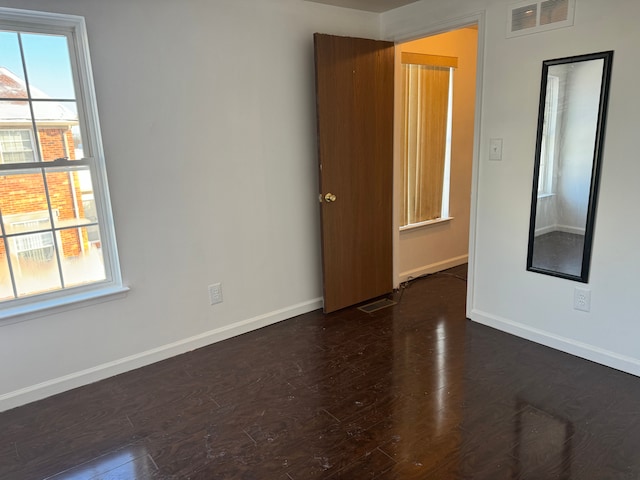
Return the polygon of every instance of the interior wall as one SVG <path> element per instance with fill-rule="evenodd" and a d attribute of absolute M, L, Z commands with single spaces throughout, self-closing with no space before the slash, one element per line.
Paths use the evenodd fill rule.
<path fill-rule="evenodd" d="M 634 0 L 603 2 L 599 0 L 576 0 L 575 26 L 506 39 L 508 0 L 453 0 L 445 3 L 424 1 L 382 14 L 383 36 L 391 41 L 480 12 L 484 17 L 485 31 L 480 142 L 474 195 L 477 199 L 471 250 L 471 271 L 468 313 L 472 320 L 638 375 L 640 371 L 640 325 L 636 302 L 640 251 L 637 247 L 640 224 L 627 219 L 626 207 L 640 203 L 640 190 L 636 186 L 640 173 L 640 163 L 635 160 L 637 130 L 640 126 L 640 119 L 633 112 L 640 110 L 640 97 L 637 93 L 637 79 L 640 69 L 636 60 L 640 34 L 635 24 L 640 15 L 640 3 Z M 602 51 L 615 51 L 590 276 L 588 285 L 526 271 L 527 243 L 541 69 L 543 60 Z M 591 290 L 591 312 L 580 312 L 573 308 L 574 289 L 579 286 Z M 492 137 L 504 139 L 503 161 L 489 161 L 489 141 Z"/>
<path fill-rule="evenodd" d="M 454 72 L 450 190 L 450 216 L 454 218 L 449 221 L 402 231 L 399 235 L 399 283 L 411 276 L 416 277 L 420 275 L 441 270 L 465 263 L 467 259 L 469 238 L 470 196 L 473 151 L 476 78 L 477 40 L 477 28 L 463 28 L 457 30 L 400 44 L 396 48 L 397 75 L 396 80 L 396 138 L 401 140 L 402 97 L 400 59 L 402 52 L 408 52 L 457 57 L 458 65 Z M 396 205 L 401 208 L 401 183 L 402 161 L 400 146 L 400 141 L 396 141 Z"/>
<path fill-rule="evenodd" d="M 379 15 L 301 1 L 279 0 L 186 0 L 178 2 L 165 0 L 0 0 L 0 6 L 75 14 L 86 18 L 124 284 L 132 288 L 126 297 L 0 327 L 0 410 L 138 366 L 321 307 L 321 285 L 313 48 L 313 32 L 379 38 Z M 211 307 L 206 286 L 222 281 L 224 303 Z"/>

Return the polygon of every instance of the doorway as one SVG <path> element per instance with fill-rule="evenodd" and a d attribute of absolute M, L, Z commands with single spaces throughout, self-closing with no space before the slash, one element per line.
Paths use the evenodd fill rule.
<path fill-rule="evenodd" d="M 386 124 L 397 118 L 400 105 L 398 101 L 400 65 L 393 60 L 393 52 L 397 44 L 421 37 L 433 37 L 445 32 L 461 31 L 475 37 L 475 46 L 469 47 L 471 60 L 476 67 L 477 76 L 472 75 L 472 95 L 466 100 L 454 91 L 456 105 L 468 105 L 465 117 L 471 120 L 463 127 L 455 126 L 451 133 L 466 132 L 471 139 L 465 162 L 460 162 L 460 149 L 456 147 L 452 157 L 452 174 L 456 174 L 458 166 L 464 165 L 466 192 L 464 201 L 451 202 L 451 217 L 445 221 L 406 233 L 413 239 L 420 231 L 441 234 L 456 225 L 462 226 L 464 233 L 458 236 L 462 249 L 452 256 L 444 239 L 439 247 L 419 245 L 418 249 L 429 254 L 448 255 L 444 260 L 430 260 L 403 272 L 414 277 L 448 268 L 468 262 L 467 312 L 473 308 L 473 283 L 479 136 L 479 121 L 484 25 L 484 13 L 475 15 L 394 39 L 396 43 L 316 34 L 316 98 L 318 105 L 318 123 L 321 213 L 341 217 L 350 225 L 358 227 L 358 231 L 348 231 L 344 228 L 325 229 L 325 217 L 321 214 L 321 236 L 323 244 L 323 284 L 326 313 L 382 295 L 383 291 L 367 290 L 338 302 L 327 302 L 328 292 L 344 290 L 336 287 L 341 282 L 347 285 L 358 285 L 371 276 L 366 272 L 372 269 L 388 280 L 384 292 L 400 285 L 400 248 L 399 213 L 400 197 L 399 181 L 401 167 L 399 122 L 395 121 L 390 130 L 379 134 L 360 128 L 353 130 L 346 127 L 362 124 L 345 118 L 345 112 L 364 112 L 366 118 L 374 119 L 373 125 L 380 126 L 377 120 L 384 119 Z M 353 182 L 347 182 L 347 188 L 340 190 L 334 183 L 325 179 L 331 172 L 334 163 L 337 178 L 343 178 L 345 169 L 364 179 L 369 174 L 374 174 L 375 180 L 358 181 L 359 190 L 355 191 Z M 381 230 L 373 232 L 360 221 L 370 215 L 353 214 L 359 211 L 353 200 L 363 200 L 367 211 L 377 217 L 388 210 L 389 218 L 379 223 Z M 336 96 L 326 89 L 327 85 L 335 89 L 337 77 L 344 79 L 342 87 L 355 102 L 335 102 Z M 397 92 L 376 87 L 361 91 L 357 86 L 371 84 L 371 78 L 384 84 L 395 83 Z M 380 250 L 385 252 L 384 260 L 377 254 L 366 256 L 373 251 L 371 243 L 362 239 L 383 239 Z M 348 146 L 347 155 L 328 155 L 330 151 L 323 147 Z M 385 199 L 371 196 L 371 190 L 382 187 L 389 192 Z M 371 150 L 380 156 L 379 168 L 371 168 L 372 155 L 365 153 Z M 351 248 L 349 255 L 327 256 L 326 252 L 339 252 L 344 245 Z M 384 142 L 384 148 L 370 143 L 372 138 Z M 383 66 L 386 73 L 373 74 L 372 70 Z M 337 276 L 327 275 L 328 267 L 335 268 Z M 354 275 L 355 281 L 346 280 L 345 272 Z M 455 184 L 451 190 L 453 196 L 457 196 Z M 337 158 L 337 162 L 329 161 L 332 156 Z M 382 104 L 389 106 L 381 112 Z M 338 54 L 340 59 L 331 59 Z"/>
<path fill-rule="evenodd" d="M 464 26 L 457 26 L 444 32 L 396 43 L 395 80 L 394 179 L 394 282 L 396 286 L 407 280 L 460 265 L 468 262 L 473 201 L 472 188 L 473 184 L 474 148 L 477 142 L 476 121 L 476 97 L 478 89 L 477 64 L 479 54 L 478 21 Z M 450 141 L 451 152 L 448 172 L 448 193 L 449 213 L 440 218 L 414 226 L 401 227 L 401 213 L 403 198 L 403 123 L 404 119 L 402 57 L 404 52 L 457 58 L 457 66 L 453 71 L 452 104 L 452 125 Z"/>

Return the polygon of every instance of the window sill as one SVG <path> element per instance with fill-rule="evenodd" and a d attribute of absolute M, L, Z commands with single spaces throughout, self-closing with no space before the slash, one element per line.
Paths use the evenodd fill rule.
<path fill-rule="evenodd" d="M 454 219 L 454 217 L 445 217 L 414 224 L 410 224 L 405 226 L 400 226 L 400 232 L 408 231 L 431 226 L 443 223 L 447 223 Z"/>
<path fill-rule="evenodd" d="M 557 194 L 553 193 L 544 193 L 542 194 L 538 194 L 537 199 L 553 197 Z"/>
<path fill-rule="evenodd" d="M 13 324 L 44 316 L 56 314 L 75 309 L 125 297 L 130 289 L 124 286 L 112 286 L 101 289 L 77 293 L 55 298 L 42 300 L 35 300 L 29 303 L 7 308 L 0 310 L 0 326 Z"/>

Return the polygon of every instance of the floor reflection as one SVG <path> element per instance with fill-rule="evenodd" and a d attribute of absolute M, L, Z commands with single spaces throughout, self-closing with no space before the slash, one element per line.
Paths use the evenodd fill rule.
<path fill-rule="evenodd" d="M 576 276 L 581 276 L 584 241 L 584 235 L 555 231 L 535 237 L 534 242 L 532 265 L 534 267 Z"/>
<path fill-rule="evenodd" d="M 567 480 L 571 478 L 573 424 L 567 420 L 535 407 L 525 401 L 518 401 L 517 406 L 514 446 L 515 468 L 516 479 L 525 474 L 529 478 L 552 478 L 562 480 Z"/>
<path fill-rule="evenodd" d="M 403 322 L 394 323 L 393 379 L 401 400 L 394 403 L 389 415 L 393 420 L 395 434 L 391 442 L 384 447 L 383 451 L 390 454 L 398 463 L 389 474 L 401 478 L 421 472 L 428 472 L 436 469 L 443 458 L 433 452 L 441 452 L 445 458 L 456 456 L 461 443 L 462 403 L 462 392 L 459 387 L 463 384 L 464 349 L 460 349 L 459 337 L 465 321 L 453 323 L 442 317 L 428 327 L 410 328 Z M 407 294 L 407 303 L 414 301 L 411 294 Z"/>
<path fill-rule="evenodd" d="M 145 447 L 138 445 L 126 447 L 104 455 L 47 479 L 49 480 L 148 480 L 157 469 Z"/>
<path fill-rule="evenodd" d="M 436 328 L 435 342 L 436 376 L 437 378 L 435 395 L 437 400 L 436 402 L 438 414 L 436 416 L 436 434 L 440 436 L 446 426 L 445 423 L 446 416 L 441 413 L 446 407 L 445 401 L 447 384 L 447 376 L 446 361 L 455 361 L 447 359 L 447 350 L 446 323 L 440 320 Z M 458 379 L 451 379 L 455 381 Z"/>

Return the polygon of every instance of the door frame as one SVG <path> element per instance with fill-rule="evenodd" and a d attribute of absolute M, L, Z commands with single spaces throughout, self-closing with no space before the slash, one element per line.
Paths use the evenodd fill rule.
<path fill-rule="evenodd" d="M 471 318 L 471 313 L 474 309 L 474 299 L 477 217 L 477 208 L 479 191 L 479 163 L 481 143 L 481 126 L 485 36 L 486 25 L 485 18 L 485 10 L 476 13 L 435 24 L 428 24 L 423 27 L 385 40 L 393 41 L 396 45 L 421 38 L 437 35 L 473 25 L 477 25 L 478 30 L 477 45 L 476 92 L 474 119 L 474 132 L 470 207 L 468 267 L 466 314 L 467 318 Z M 393 238 L 392 246 L 393 270 L 393 287 L 398 289 L 400 281 L 399 263 L 400 223 L 397 200 L 397 183 L 394 179 Z M 395 167 L 399 165 L 398 150 L 395 146 L 401 140 L 397 136 L 397 129 L 394 129 L 394 173 L 398 174 Z"/>

